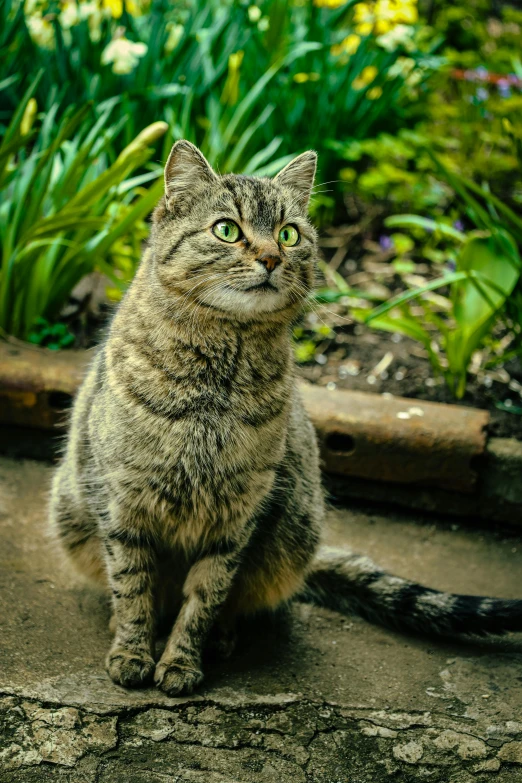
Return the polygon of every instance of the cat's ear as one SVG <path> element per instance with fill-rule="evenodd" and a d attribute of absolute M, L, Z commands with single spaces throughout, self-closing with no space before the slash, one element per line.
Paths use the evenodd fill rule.
<path fill-rule="evenodd" d="M 165 183 L 165 197 L 167 208 L 171 210 L 176 201 L 184 196 L 186 192 L 193 190 L 199 184 L 209 184 L 216 181 L 216 175 L 206 159 L 196 146 L 185 140 L 180 140 L 173 145 L 165 167 L 164 175 Z"/>
<path fill-rule="evenodd" d="M 276 175 L 275 180 L 278 184 L 293 188 L 299 195 L 299 201 L 303 209 L 307 209 L 315 176 L 317 161 L 317 154 L 311 150 L 301 154 L 295 158 L 289 163 Z"/>

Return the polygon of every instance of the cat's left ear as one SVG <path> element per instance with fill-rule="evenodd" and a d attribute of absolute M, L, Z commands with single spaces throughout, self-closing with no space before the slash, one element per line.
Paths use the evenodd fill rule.
<path fill-rule="evenodd" d="M 307 209 L 313 185 L 317 163 L 317 154 L 310 150 L 299 155 L 289 163 L 276 175 L 275 180 L 278 184 L 293 188 L 299 195 L 299 202 L 303 209 Z"/>
<path fill-rule="evenodd" d="M 187 193 L 194 190 L 201 184 L 211 184 L 217 180 L 217 176 L 204 156 L 196 146 L 185 140 L 180 140 L 173 145 L 164 170 L 166 207 L 171 210 L 175 203 Z"/>

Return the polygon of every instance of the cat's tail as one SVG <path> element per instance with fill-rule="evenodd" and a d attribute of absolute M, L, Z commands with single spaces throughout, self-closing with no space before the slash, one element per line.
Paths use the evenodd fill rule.
<path fill-rule="evenodd" d="M 358 614 L 373 622 L 399 629 L 442 636 L 502 634 L 509 631 L 522 631 L 522 600 L 509 600 L 453 594 L 437 591 L 386 573 L 366 557 L 339 549 L 321 547 L 307 578 L 306 585 L 296 599 L 347 614 Z"/>

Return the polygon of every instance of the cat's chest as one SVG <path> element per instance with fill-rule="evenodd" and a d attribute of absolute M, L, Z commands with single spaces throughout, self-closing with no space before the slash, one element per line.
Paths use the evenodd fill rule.
<path fill-rule="evenodd" d="M 122 350 L 109 357 L 107 397 L 108 405 L 103 404 L 108 446 L 114 460 L 118 462 L 123 454 L 137 492 L 147 503 L 180 516 L 204 517 L 221 506 L 226 507 L 234 497 L 239 502 L 257 493 L 259 480 L 263 486 L 270 484 L 269 473 L 283 456 L 292 387 L 288 353 L 278 352 L 271 356 L 265 345 L 261 350 L 238 342 L 216 359 L 207 355 L 188 357 L 170 357 L 170 361 L 152 361 L 149 355 Z"/>
<path fill-rule="evenodd" d="M 133 507 L 144 512 L 143 516 L 152 527 L 154 536 L 170 547 L 179 545 L 187 552 L 197 549 L 203 541 L 210 541 L 233 535 L 233 531 L 245 524 L 271 490 L 277 466 L 284 456 L 286 439 L 287 411 L 285 406 L 282 411 L 256 424 L 240 420 L 235 406 L 234 412 L 208 413 L 204 416 L 189 416 L 162 427 L 147 428 L 146 420 L 133 437 L 126 437 L 117 451 L 125 454 L 125 463 L 120 475 L 124 477 L 125 494 L 130 493 Z M 256 411 L 247 406 L 249 417 Z"/>

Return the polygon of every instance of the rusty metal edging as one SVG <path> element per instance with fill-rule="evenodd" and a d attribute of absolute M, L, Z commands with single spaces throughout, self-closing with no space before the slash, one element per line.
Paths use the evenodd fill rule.
<path fill-rule="evenodd" d="M 40 430 L 52 430 L 64 420 L 63 412 L 69 405 L 78 388 L 89 360 L 92 355 L 91 351 L 71 351 L 57 352 L 17 343 L 0 342 L 0 424 L 12 425 Z"/>
<path fill-rule="evenodd" d="M 331 391 L 302 382 L 300 386 L 305 405 L 317 430 L 325 469 L 329 473 L 402 485 L 417 485 L 471 494 L 477 483 L 476 459 L 485 453 L 489 413 L 475 409 L 351 391 Z M 51 431 L 63 421 L 63 413 L 78 387 L 92 352 L 82 351 L 53 352 L 48 350 L 0 342 L 0 424 Z"/>
<path fill-rule="evenodd" d="M 324 465 L 327 472 L 397 484 L 414 484 L 468 493 L 473 493 L 477 481 L 477 459 L 485 453 L 489 412 L 464 407 L 351 391 L 329 391 L 320 387 L 302 383 L 301 390 L 305 405 L 318 433 Z"/>

